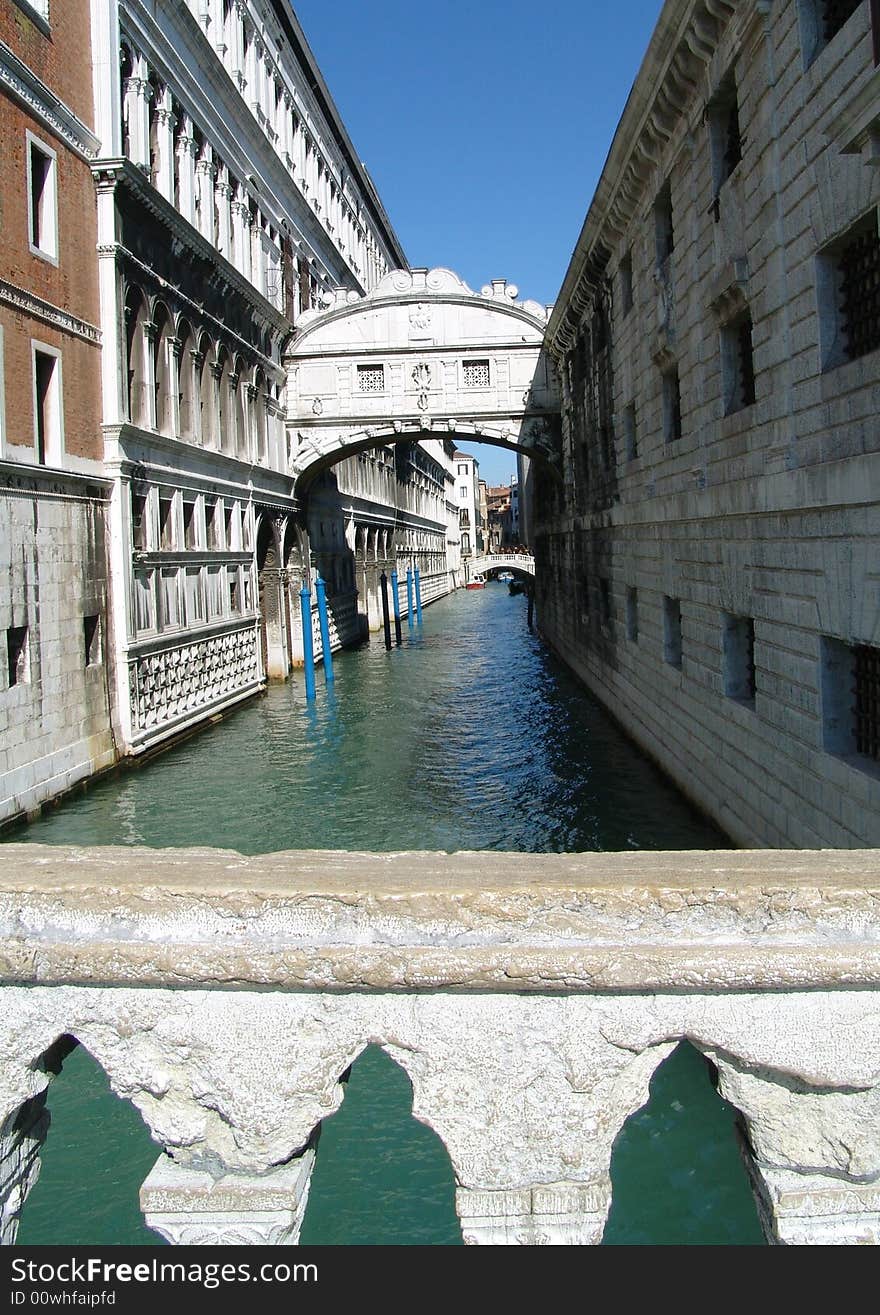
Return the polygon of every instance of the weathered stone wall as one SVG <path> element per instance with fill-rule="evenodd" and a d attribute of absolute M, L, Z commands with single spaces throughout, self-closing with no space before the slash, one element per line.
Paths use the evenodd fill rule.
<path fill-rule="evenodd" d="M 342 1075 L 368 1044 L 379 1044 L 411 1078 L 414 1116 L 436 1130 L 450 1154 L 464 1239 L 471 1243 L 592 1243 L 600 1241 L 610 1200 L 609 1164 L 615 1137 L 628 1116 L 645 1102 L 652 1073 L 681 1038 L 688 1038 L 716 1067 L 721 1093 L 740 1110 L 745 1160 L 758 1190 L 768 1239 L 777 1242 L 877 1242 L 880 1237 L 880 1065 L 877 853 L 746 852 L 585 855 L 279 853 L 251 859 L 223 851 L 79 850 L 11 844 L 5 847 L 0 917 L 0 1190 L 7 1237 L 11 1240 L 45 1130 L 42 1096 L 73 1036 L 99 1060 L 116 1092 L 133 1102 L 165 1151 L 141 1193 L 149 1224 L 171 1240 L 195 1243 L 296 1241 L 314 1158 L 315 1129 L 343 1099 Z"/>
<path fill-rule="evenodd" d="M 539 490 L 536 544 L 538 616 L 543 635 L 682 788 L 743 845 L 846 847 L 880 843 L 880 772 L 875 758 L 851 743 L 853 647 L 880 643 L 880 606 L 874 545 L 880 523 L 880 437 L 875 423 L 878 350 L 844 361 L 839 289 L 832 289 L 835 247 L 865 215 L 876 229 L 880 176 L 859 154 L 843 154 L 838 120 L 849 104 L 877 100 L 868 6 L 863 4 L 817 54 L 810 4 L 703 4 L 673 0 L 666 4 L 548 330 L 564 376 L 565 483 Z M 750 315 L 755 401 L 744 398 L 738 329 Z M 734 85 L 742 154 L 726 178 L 723 157 Z M 657 237 L 664 186 L 669 185 L 674 246 L 662 259 Z M 670 405 L 676 371 L 680 390 L 680 435 Z M 603 413 L 601 392 L 609 363 L 612 406 Z M 754 652 L 744 652 L 750 626 Z"/>
<path fill-rule="evenodd" d="M 108 639 L 106 517 L 105 490 L 82 479 L 0 463 L 0 774 L 0 823 L 30 811 L 115 760 L 115 745 L 111 722 L 112 656 Z"/>

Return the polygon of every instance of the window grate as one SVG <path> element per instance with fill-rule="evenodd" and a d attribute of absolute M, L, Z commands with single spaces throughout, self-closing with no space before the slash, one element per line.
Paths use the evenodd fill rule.
<path fill-rule="evenodd" d="M 741 137 L 737 102 L 734 100 L 727 111 L 726 128 L 726 136 L 724 156 L 725 178 L 730 176 L 742 159 L 742 137 Z"/>
<path fill-rule="evenodd" d="M 755 381 L 752 338 L 752 322 L 750 317 L 745 317 L 737 328 L 737 355 L 741 406 L 745 407 L 753 405 L 755 401 Z"/>
<path fill-rule="evenodd" d="M 490 384 L 489 360 L 473 360 L 463 362 L 463 386 L 467 388 L 488 388 Z"/>
<path fill-rule="evenodd" d="M 854 728 L 857 753 L 880 760 L 880 649 L 865 645 L 858 645 L 853 649 L 855 661 L 854 668 L 855 683 Z"/>
<path fill-rule="evenodd" d="M 358 391 L 362 393 L 376 393 L 383 392 L 385 387 L 384 378 L 384 366 L 357 366 Z"/>
<path fill-rule="evenodd" d="M 861 0 L 823 0 L 822 9 L 823 35 L 826 42 L 831 40 L 859 7 Z"/>
<path fill-rule="evenodd" d="M 839 257 L 842 299 L 843 329 L 846 338 L 848 359 L 854 359 L 880 347 L 880 239 L 877 232 L 876 215 L 872 214 L 869 224 L 856 233 L 843 249 Z"/>

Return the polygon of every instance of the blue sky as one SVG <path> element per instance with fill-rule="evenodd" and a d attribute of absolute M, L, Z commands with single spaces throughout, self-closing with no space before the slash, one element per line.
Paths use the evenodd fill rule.
<path fill-rule="evenodd" d="M 588 0 L 469 0 L 445 0 L 425 6 L 414 0 L 293 0 L 293 6 L 355 145 L 370 172 L 412 266 L 450 266 L 474 289 L 496 276 L 516 283 L 522 296 L 548 303 L 555 299 L 628 94 L 662 6 L 661 0 L 619 0 L 618 4 Z M 481 474 L 494 484 L 515 470 L 513 456 L 497 449 L 480 448 Z"/>

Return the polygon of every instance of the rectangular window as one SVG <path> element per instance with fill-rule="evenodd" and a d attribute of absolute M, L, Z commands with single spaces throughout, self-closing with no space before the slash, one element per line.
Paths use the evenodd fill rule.
<path fill-rule="evenodd" d="M 134 621 L 137 632 L 150 632 L 156 630 L 154 584 L 155 571 L 136 571 L 134 578 Z"/>
<path fill-rule="evenodd" d="M 207 607 L 209 620 L 214 620 L 223 616 L 223 599 L 219 566 L 211 566 L 207 568 L 206 581 Z"/>
<path fill-rule="evenodd" d="M 100 620 L 99 614 L 83 616 L 83 638 L 85 663 L 86 667 L 99 665 L 101 661 L 101 643 Z"/>
<path fill-rule="evenodd" d="M 218 506 L 218 499 L 205 499 L 205 514 L 207 545 L 208 549 L 215 551 L 220 550 L 221 546 L 220 517 Z"/>
<path fill-rule="evenodd" d="M 621 261 L 619 269 L 620 282 L 621 310 L 623 316 L 627 315 L 633 306 L 633 277 L 632 256 L 629 251 Z"/>
<path fill-rule="evenodd" d="M 240 613 L 240 588 L 239 571 L 237 567 L 231 567 L 227 569 L 227 581 L 229 600 L 229 609 L 231 614 L 236 615 Z"/>
<path fill-rule="evenodd" d="M 28 207 L 29 243 L 31 252 L 57 265 L 58 253 L 57 161 L 55 152 L 27 132 Z"/>
<path fill-rule="evenodd" d="M 714 189 L 716 197 L 720 189 L 734 171 L 742 159 L 743 140 L 741 135 L 736 81 L 732 70 L 724 80 L 707 108 L 707 115 L 710 137 Z M 719 212 L 716 207 L 715 216 L 717 223 Z"/>
<path fill-rule="evenodd" d="M 188 551 L 198 547 L 197 523 L 196 514 L 196 505 L 194 501 L 183 498 L 183 516 L 184 546 Z"/>
<path fill-rule="evenodd" d="M 755 632 L 753 618 L 722 613 L 722 675 L 724 692 L 726 696 L 748 704 L 754 704 L 756 688 L 754 652 Z"/>
<path fill-rule="evenodd" d="M 200 568 L 191 568 L 186 570 L 185 579 L 185 622 L 190 625 L 205 622 L 205 607 L 202 583 L 201 572 Z"/>
<path fill-rule="evenodd" d="M 146 551 L 148 546 L 147 533 L 147 499 L 145 495 L 135 493 L 132 489 L 131 496 L 131 528 L 133 549 L 139 551 Z"/>
<path fill-rule="evenodd" d="M 657 197 L 654 208 L 655 230 L 656 262 L 658 266 L 662 266 L 672 253 L 674 246 L 673 218 L 670 183 L 666 182 Z"/>
<path fill-rule="evenodd" d="M 876 210 L 850 229 L 843 241 L 837 245 L 834 256 L 836 290 L 838 295 L 839 315 L 838 325 L 841 351 L 844 360 L 852 360 L 880 348 L 880 241 Z"/>
<path fill-rule="evenodd" d="M 626 406 L 623 413 L 625 453 L 627 461 L 636 459 L 638 455 L 638 448 L 636 424 L 636 414 L 635 403 Z"/>
<path fill-rule="evenodd" d="M 664 596 L 663 612 L 664 626 L 664 661 L 675 668 L 682 668 L 682 627 L 680 599 Z"/>
<path fill-rule="evenodd" d="M 34 437 L 36 457 L 39 464 L 60 464 L 63 450 L 63 421 L 61 383 L 61 364 L 60 353 L 51 348 L 33 345 Z"/>
<path fill-rule="evenodd" d="M 462 382 L 464 388 L 490 388 L 490 368 L 488 359 L 481 360 L 465 360 L 462 365 Z"/>
<path fill-rule="evenodd" d="M 611 621 L 611 602 L 610 583 L 608 579 L 604 577 L 599 577 L 599 610 L 600 624 L 604 627 L 610 626 Z"/>
<path fill-rule="evenodd" d="M 664 439 L 667 444 L 680 440 L 682 436 L 682 419 L 680 385 L 678 369 L 674 368 L 664 372 L 662 379 L 662 394 Z"/>
<path fill-rule="evenodd" d="M 358 365 L 357 370 L 357 384 L 359 393 L 380 393 L 385 391 L 384 365 Z"/>
<path fill-rule="evenodd" d="M 722 375 L 724 414 L 730 415 L 755 403 L 755 379 L 753 353 L 753 328 L 750 313 L 745 312 L 723 328 L 721 333 Z"/>
<path fill-rule="evenodd" d="M 626 594 L 626 631 L 628 640 L 634 643 L 638 643 L 638 599 L 636 587 L 628 587 Z"/>
<path fill-rule="evenodd" d="M 160 531 L 159 544 L 161 550 L 173 550 L 175 546 L 174 517 L 174 495 L 159 495 L 159 527 Z"/>
<path fill-rule="evenodd" d="M 820 641 L 823 736 L 825 750 L 844 756 L 856 755 L 880 762 L 880 648 L 864 644 L 849 644 L 823 636 Z"/>
<path fill-rule="evenodd" d="M 177 569 L 167 569 L 160 572 L 160 592 L 162 628 L 176 628 L 180 626 L 181 616 L 178 574 Z"/>
<path fill-rule="evenodd" d="M 8 683 L 10 687 L 17 684 L 29 683 L 30 679 L 28 632 L 28 626 L 9 627 L 6 632 L 7 644 L 8 672 Z"/>
<path fill-rule="evenodd" d="M 825 46 L 834 39 L 860 6 L 862 0 L 798 0 L 798 6 L 805 66 L 809 66 Z"/>

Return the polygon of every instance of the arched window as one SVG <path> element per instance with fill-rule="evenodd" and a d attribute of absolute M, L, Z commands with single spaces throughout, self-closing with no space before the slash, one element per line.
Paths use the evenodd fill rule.
<path fill-rule="evenodd" d="M 252 452 L 256 461 L 265 461 L 267 454 L 267 421 L 266 398 L 266 381 L 262 372 L 258 370 L 255 377 L 255 392 L 253 400 L 251 418 Z"/>
<path fill-rule="evenodd" d="M 154 309 L 153 318 L 154 333 L 153 342 L 153 356 L 155 400 L 155 429 L 162 434 L 172 434 L 174 428 L 172 394 L 173 385 L 172 374 L 172 364 L 169 348 L 169 338 L 173 336 L 170 316 L 164 305 L 158 303 Z"/>
<path fill-rule="evenodd" d="M 234 363 L 234 378 L 235 382 L 234 397 L 234 430 L 232 451 L 238 456 L 244 459 L 248 458 L 249 439 L 247 421 L 247 395 L 248 373 L 244 362 L 240 357 L 236 357 Z"/>
<path fill-rule="evenodd" d="M 214 358 L 213 344 L 207 335 L 203 335 L 199 343 L 198 388 L 200 415 L 200 436 L 202 445 L 208 448 L 217 446 L 217 424 L 214 374 L 213 370 Z"/>
<path fill-rule="evenodd" d="M 129 119 L 130 99 L 127 93 L 127 84 L 134 74 L 134 63 L 132 54 L 129 48 L 123 44 L 120 49 L 120 77 L 122 89 L 121 128 L 122 152 L 124 156 L 130 156 L 130 128 Z"/>
<path fill-rule="evenodd" d="M 234 419 L 232 412 L 230 393 L 230 368 L 229 359 L 224 348 L 219 348 L 217 362 L 219 382 L 218 393 L 218 403 L 216 417 L 216 445 L 219 450 L 229 452 L 233 450 L 234 440 Z"/>
<path fill-rule="evenodd" d="M 196 437 L 194 405 L 195 385 L 195 362 L 193 356 L 195 348 L 195 340 L 191 327 L 186 321 L 182 321 L 178 328 L 179 350 L 178 369 L 179 373 L 178 394 L 179 428 L 180 436 L 190 440 Z"/>
<path fill-rule="evenodd" d="M 145 352 L 144 329 L 147 319 L 146 304 L 139 288 L 131 284 L 126 292 L 125 305 L 125 316 L 127 359 L 127 395 L 128 417 L 133 424 L 145 427 L 148 423 L 145 371 Z"/>

